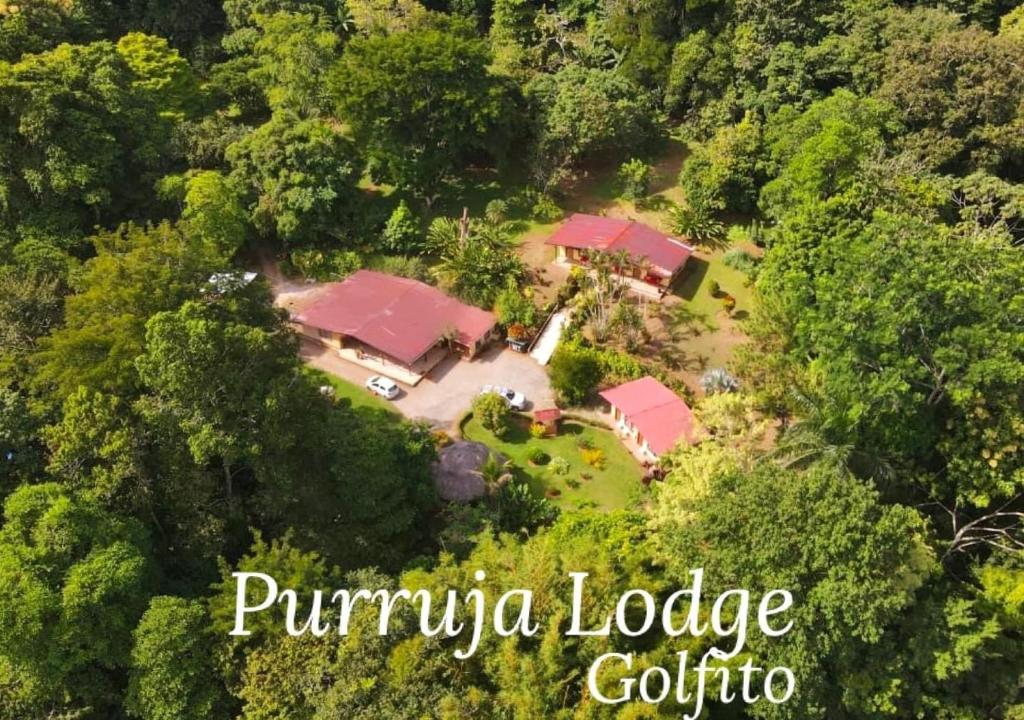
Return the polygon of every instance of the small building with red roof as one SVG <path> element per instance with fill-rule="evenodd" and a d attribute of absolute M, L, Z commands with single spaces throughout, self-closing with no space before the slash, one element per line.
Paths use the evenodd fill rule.
<path fill-rule="evenodd" d="M 369 368 L 396 375 L 397 379 L 414 384 L 452 350 L 470 359 L 494 338 L 496 319 L 492 313 L 463 303 L 420 281 L 368 270 L 359 270 L 340 282 L 326 284 L 314 301 L 292 315 L 292 322 L 303 335 L 337 351 L 343 357 Z"/>
<path fill-rule="evenodd" d="M 612 254 L 623 252 L 629 259 L 629 266 L 617 268 L 617 274 L 631 281 L 635 288 L 649 288 L 661 294 L 666 293 L 694 251 L 690 245 L 636 221 L 576 213 L 569 217 L 545 243 L 557 248 L 557 261 L 587 267 L 596 252 Z"/>
<path fill-rule="evenodd" d="M 654 460 L 672 449 L 681 441 L 695 442 L 695 424 L 692 411 L 684 400 L 655 378 L 648 376 L 601 392 L 601 397 L 609 403 L 613 424 L 617 431 L 631 440 L 642 454 Z"/>
<path fill-rule="evenodd" d="M 533 413 L 534 417 L 534 422 L 543 426 L 548 434 L 557 434 L 558 426 L 562 416 L 561 410 L 556 407 L 551 408 L 539 409 Z"/>

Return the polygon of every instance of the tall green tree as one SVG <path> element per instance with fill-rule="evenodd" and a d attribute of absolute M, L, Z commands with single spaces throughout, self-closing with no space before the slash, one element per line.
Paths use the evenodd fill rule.
<path fill-rule="evenodd" d="M 223 257 L 230 258 L 242 245 L 249 229 L 249 219 L 241 199 L 235 189 L 224 175 L 214 170 L 196 172 L 186 180 L 183 202 L 182 219 L 186 231 L 214 247 Z"/>
<path fill-rule="evenodd" d="M 423 28 L 390 34 L 354 38 L 347 46 L 332 76 L 332 89 L 339 117 L 350 125 L 357 142 L 365 149 L 374 175 L 412 191 L 430 204 L 446 181 L 482 152 L 499 155 L 504 151 L 505 133 L 511 110 L 507 86 L 487 71 L 490 56 L 486 43 L 476 38 L 464 21 L 436 19 Z"/>
<path fill-rule="evenodd" d="M 960 172 L 981 169 L 1018 181 L 1024 177 L 1024 83 L 1018 68 L 1024 60 L 1024 43 L 972 26 L 943 34 L 932 39 L 914 38 L 892 44 L 886 55 L 885 80 L 879 90 L 880 96 L 889 101 L 901 112 L 911 132 L 904 141 L 909 150 L 925 159 L 932 167 Z"/>
<path fill-rule="evenodd" d="M 602 158 L 622 159 L 635 155 L 659 135 L 660 127 L 654 101 L 650 94 L 619 72 L 570 65 L 552 75 L 539 75 L 524 88 L 533 129 L 531 164 L 535 179 L 545 187 L 550 187 L 571 176 L 584 161 Z"/>
<path fill-rule="evenodd" d="M 958 587 L 942 576 L 926 524 L 914 508 L 881 503 L 878 492 L 841 471 L 820 464 L 800 473 L 784 472 L 764 462 L 747 473 L 731 461 L 684 465 L 686 472 L 670 473 L 658 495 L 656 538 L 670 577 L 683 581 L 694 567 L 704 567 L 705 592 L 712 594 L 740 586 L 756 593 L 780 587 L 793 592 L 792 629 L 783 637 L 767 638 L 755 631 L 748 646 L 761 665 L 783 664 L 796 674 L 795 696 L 781 705 L 760 703 L 747 710 L 753 717 L 782 718 L 848 717 L 852 718 L 905 717 L 906 710 L 943 717 L 983 718 L 992 709 L 1013 703 L 1015 670 L 1021 652 L 994 613 L 971 588 Z"/>
<path fill-rule="evenodd" d="M 86 45 L 62 45 L 52 51 L 26 56 L 14 64 L 0 63 L 0 157 L 0 224 L 9 227 L 30 226 L 77 233 L 151 198 L 149 188 L 166 157 L 170 126 L 159 114 L 166 89 L 151 77 L 139 75 L 115 46 L 104 41 Z M 134 40 L 126 49 L 139 49 Z"/>
<path fill-rule="evenodd" d="M 65 324 L 42 341 L 35 357 L 39 367 L 33 381 L 50 393 L 59 402 L 74 393 L 80 385 L 96 390 L 128 394 L 138 389 L 138 380 L 133 362 L 143 349 L 146 322 L 155 312 L 177 308 L 185 299 L 197 296 L 211 273 L 223 267 L 223 259 L 218 250 L 167 223 L 151 227 L 124 226 L 114 231 L 100 233 L 92 239 L 97 255 L 87 262 L 75 282 L 74 293 L 65 301 Z"/>
<path fill-rule="evenodd" d="M 131 716 L 147 720 L 203 720 L 228 717 L 224 704 L 224 691 L 215 673 L 212 652 L 213 645 L 208 614 L 200 602 L 177 597 L 160 596 L 153 598 L 133 634 L 130 681 L 124 707 Z"/>
<path fill-rule="evenodd" d="M 295 340 L 268 308 L 266 322 L 260 324 L 241 322 L 216 304 L 188 301 L 179 310 L 156 313 L 146 324 L 145 351 L 136 361 L 140 379 L 154 396 L 149 410 L 170 418 L 182 431 L 196 464 L 218 466 L 223 472 L 225 496 L 230 501 L 234 495 L 233 485 L 236 474 L 259 453 L 264 441 L 264 419 L 268 412 L 266 397 L 280 391 L 280 384 L 288 382 L 295 367 Z"/>
<path fill-rule="evenodd" d="M 247 205 L 253 225 L 262 233 L 275 236 L 287 242 L 319 241 L 325 236 L 339 238 L 345 237 L 344 220 L 353 211 L 359 168 L 354 144 L 326 122 L 314 119 L 302 120 L 293 114 L 281 112 L 274 115 L 269 121 L 227 148 L 226 156 L 231 168 L 230 181 Z"/>
<path fill-rule="evenodd" d="M 525 277 L 525 266 L 516 253 L 509 226 L 484 224 L 466 218 L 461 221 L 438 217 L 431 225 L 427 234 L 428 248 L 439 256 L 440 261 L 435 271 L 445 286 L 462 299 L 483 307 L 491 307 L 501 289 L 511 283 L 518 286 Z"/>
<path fill-rule="evenodd" d="M 327 72 L 336 59 L 340 50 L 341 39 L 324 16 L 280 12 L 269 15 L 257 15 L 256 20 L 260 35 L 254 46 L 256 65 L 252 72 L 253 77 L 265 91 L 269 107 L 274 111 L 285 110 L 304 118 L 319 116 L 331 105 L 327 88 Z"/>
<path fill-rule="evenodd" d="M 132 630 L 145 609 L 152 580 L 148 539 L 140 525 L 106 512 L 87 501 L 75 498 L 53 483 L 22 486 L 4 502 L 4 524 L 0 534 L 0 616 L 7 631 L 0 638 L 0 663 L 7 678 L 0 693 L 0 708 L 11 717 L 82 711 L 91 706 L 98 712 L 116 712 L 119 692 L 118 674 L 129 664 Z"/>

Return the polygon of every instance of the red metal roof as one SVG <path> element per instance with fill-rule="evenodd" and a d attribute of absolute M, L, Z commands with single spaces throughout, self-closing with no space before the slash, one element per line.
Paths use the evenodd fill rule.
<path fill-rule="evenodd" d="M 316 301 L 294 316 L 295 320 L 305 325 L 343 334 L 354 338 L 407 364 L 411 364 L 434 346 L 449 328 L 455 328 L 459 342 L 470 346 L 487 334 L 496 324 L 492 313 L 461 303 L 433 287 L 414 280 L 367 270 L 359 270 L 341 282 L 329 284 Z"/>
<path fill-rule="evenodd" d="M 538 410 L 534 412 L 534 419 L 539 422 L 548 422 L 559 419 L 561 416 L 561 410 L 558 408 L 546 409 Z"/>
<path fill-rule="evenodd" d="M 671 450 L 682 437 L 691 443 L 694 438 L 693 413 L 685 401 L 653 377 L 648 376 L 599 393 L 602 397 L 621 412 L 626 418 L 644 437 L 653 452 L 659 455 Z"/>
<path fill-rule="evenodd" d="M 691 247 L 640 222 L 576 213 L 566 220 L 546 242 L 547 244 L 582 249 L 594 249 L 612 253 L 625 250 L 636 262 L 645 257 L 659 274 L 670 276 L 683 266 L 693 251 Z"/>

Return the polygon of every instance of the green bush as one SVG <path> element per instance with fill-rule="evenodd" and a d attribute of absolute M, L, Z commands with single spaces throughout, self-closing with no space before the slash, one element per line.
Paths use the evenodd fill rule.
<path fill-rule="evenodd" d="M 530 214 L 533 220 L 540 223 L 555 223 L 563 217 L 563 211 L 555 202 L 551 197 L 542 194 L 538 196 L 531 208 Z"/>
<path fill-rule="evenodd" d="M 527 451 L 527 460 L 536 465 L 541 465 L 545 463 L 549 460 L 549 455 L 541 448 L 537 446 L 532 446 Z"/>
<path fill-rule="evenodd" d="M 649 193 L 652 171 L 652 167 L 639 159 L 633 158 L 620 166 L 617 172 L 617 181 L 620 196 L 628 200 L 637 201 L 643 198 Z"/>
<path fill-rule="evenodd" d="M 589 449 L 593 449 L 595 445 L 592 439 L 586 436 L 580 436 L 576 441 L 576 445 L 580 450 Z"/>
<path fill-rule="evenodd" d="M 349 250 L 323 250 L 316 248 L 302 248 L 291 251 L 289 258 L 290 267 L 303 276 L 320 281 L 329 281 L 340 280 L 363 267 L 363 259 L 357 252 Z"/>
<path fill-rule="evenodd" d="M 488 202 L 485 208 L 484 214 L 487 221 L 493 224 L 500 224 L 508 220 L 510 210 L 508 202 L 502 199 L 495 199 Z"/>
<path fill-rule="evenodd" d="M 383 247 L 387 252 L 405 255 L 413 255 L 420 254 L 423 249 L 423 234 L 420 222 L 403 199 L 392 213 L 387 222 L 382 232 L 382 241 Z"/>
<path fill-rule="evenodd" d="M 494 310 L 499 322 L 503 325 L 508 326 L 515 324 L 520 324 L 528 328 L 534 327 L 537 322 L 537 308 L 534 302 L 514 279 L 510 279 L 503 290 L 498 294 L 495 301 Z"/>
<path fill-rule="evenodd" d="M 479 420 L 482 426 L 496 435 L 502 435 L 509 429 L 511 420 L 511 411 L 504 399 L 495 393 L 486 393 L 477 396 L 473 402 L 473 413 Z"/>
<path fill-rule="evenodd" d="M 371 262 L 371 267 L 384 273 L 413 279 L 423 282 L 429 282 L 433 280 L 428 265 L 419 257 L 398 256 L 379 256 Z"/>
<path fill-rule="evenodd" d="M 725 253 L 723 257 L 723 262 L 727 266 L 742 272 L 751 277 L 756 276 L 759 263 L 758 259 L 741 249 L 734 249 Z"/>
<path fill-rule="evenodd" d="M 547 429 L 545 425 L 541 423 L 532 423 L 529 428 L 529 432 L 532 438 L 536 439 L 540 439 L 544 437 L 547 433 Z"/>
<path fill-rule="evenodd" d="M 716 219 L 706 207 L 694 205 L 675 206 L 670 212 L 671 229 L 674 233 L 699 244 L 710 244 L 719 242 L 725 238 L 726 234 L 725 227 L 722 222 Z"/>
<path fill-rule="evenodd" d="M 603 373 L 595 353 L 589 349 L 563 343 L 556 351 L 549 364 L 549 375 L 553 388 L 564 403 L 571 405 L 581 405 L 602 379 Z"/>
<path fill-rule="evenodd" d="M 554 473 L 558 475 L 567 475 L 571 468 L 570 462 L 562 457 L 558 456 L 551 459 L 549 466 Z"/>

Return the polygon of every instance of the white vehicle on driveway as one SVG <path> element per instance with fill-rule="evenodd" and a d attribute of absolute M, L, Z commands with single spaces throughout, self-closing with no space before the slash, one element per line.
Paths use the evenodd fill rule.
<path fill-rule="evenodd" d="M 524 395 L 509 388 L 495 385 L 484 385 L 480 394 L 496 393 L 506 401 L 510 408 L 519 411 L 525 410 L 527 401 Z"/>
<path fill-rule="evenodd" d="M 373 376 L 367 379 L 365 386 L 368 390 L 384 398 L 391 400 L 399 395 L 400 389 L 396 382 L 386 377 L 377 375 L 379 376 Z"/>

